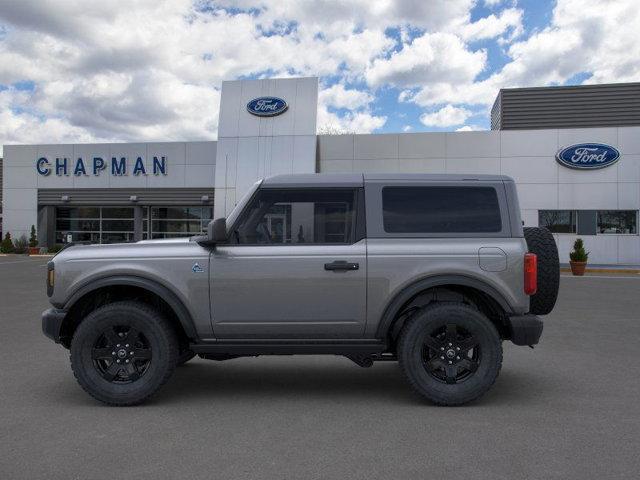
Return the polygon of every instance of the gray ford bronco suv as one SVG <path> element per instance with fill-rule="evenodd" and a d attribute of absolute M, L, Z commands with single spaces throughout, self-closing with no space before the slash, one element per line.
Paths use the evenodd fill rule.
<path fill-rule="evenodd" d="M 436 404 L 455 405 L 473 401 L 489 389 L 498 376 L 502 361 L 502 341 L 530 347 L 538 343 L 544 325 L 538 316 L 550 313 L 556 301 L 559 281 L 558 253 L 552 235 L 543 228 L 523 229 L 514 181 L 503 176 L 360 174 L 280 175 L 256 182 L 228 217 L 211 221 L 206 235 L 189 238 L 142 241 L 131 244 L 75 246 L 64 249 L 48 263 L 47 292 L 53 307 L 42 314 L 43 333 L 70 350 L 71 367 L 81 387 L 98 400 L 113 405 L 139 404 L 158 390 L 178 366 L 196 356 L 217 361 L 246 356 L 305 354 L 339 354 L 366 368 L 378 361 L 398 361 L 405 377 L 416 392 Z"/>

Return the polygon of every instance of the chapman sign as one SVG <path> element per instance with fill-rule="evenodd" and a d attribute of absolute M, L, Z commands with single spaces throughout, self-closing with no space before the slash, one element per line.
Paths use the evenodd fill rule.
<path fill-rule="evenodd" d="M 254 115 L 264 117 L 276 116 L 282 114 L 287 110 L 288 106 L 285 100 L 277 97 L 261 97 L 251 100 L 247 105 L 248 112 Z"/>
<path fill-rule="evenodd" d="M 562 149 L 557 153 L 556 158 L 559 163 L 569 168 L 589 170 L 605 168 L 617 162 L 620 156 L 619 151 L 615 148 L 608 145 L 596 143 L 584 143 L 570 146 Z"/>
<path fill-rule="evenodd" d="M 66 157 L 51 159 L 44 157 L 38 158 L 36 162 L 36 171 L 42 176 L 47 176 L 53 173 L 58 176 L 67 176 L 72 174 L 75 176 L 99 176 L 102 172 L 109 173 L 113 176 L 124 176 L 130 173 L 135 176 L 152 174 L 155 175 L 167 175 L 167 164 L 165 156 L 158 157 L 154 156 L 150 165 L 145 165 L 144 158 L 139 156 L 134 160 L 129 161 L 126 157 L 112 157 L 109 161 L 100 157 L 86 158 L 79 157 L 74 161 Z"/>

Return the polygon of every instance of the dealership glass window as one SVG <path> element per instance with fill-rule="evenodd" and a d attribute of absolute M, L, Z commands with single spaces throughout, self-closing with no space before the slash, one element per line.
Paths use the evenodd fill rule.
<path fill-rule="evenodd" d="M 577 215 L 576 211 L 570 210 L 539 210 L 539 227 L 545 227 L 553 233 L 576 233 L 577 229 Z"/>
<path fill-rule="evenodd" d="M 326 190 L 322 189 L 306 190 L 265 190 L 259 192 L 244 213 L 233 231 L 232 241 L 241 244 L 340 244 L 351 243 L 353 237 L 354 219 L 354 191 L 350 189 L 342 189 Z"/>
<path fill-rule="evenodd" d="M 198 235 L 206 231 L 207 225 L 211 221 L 213 213 L 213 208 L 208 206 L 189 206 L 181 207 L 177 206 L 155 207 L 150 207 L 150 230 L 148 220 L 146 214 L 143 223 L 143 231 L 148 233 L 152 239 L 163 238 L 172 238 Z"/>
<path fill-rule="evenodd" d="M 637 211 L 631 210 L 602 210 L 597 212 L 597 232 L 600 234 L 637 234 Z"/>
<path fill-rule="evenodd" d="M 55 233 L 56 243 L 82 242 L 101 243 L 116 243 L 133 241 L 134 231 L 134 207 L 56 207 L 56 226 Z"/>
<path fill-rule="evenodd" d="M 485 233 L 500 232 L 502 228 L 500 209 L 496 190 L 491 187 L 465 187 L 432 186 L 428 187 L 386 187 L 382 189 L 383 211 L 383 222 L 385 231 L 389 233 Z"/>

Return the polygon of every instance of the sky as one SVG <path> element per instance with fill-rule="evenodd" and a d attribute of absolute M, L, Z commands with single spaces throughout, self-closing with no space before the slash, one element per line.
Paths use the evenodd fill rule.
<path fill-rule="evenodd" d="M 308 76 L 319 76 L 318 132 L 363 133 L 489 130 L 490 109 L 500 88 L 531 86 L 640 81 L 640 4 L 635 0 L 103 0 L 0 0 L 0 144 L 216 140 L 221 84 L 222 80 Z"/>

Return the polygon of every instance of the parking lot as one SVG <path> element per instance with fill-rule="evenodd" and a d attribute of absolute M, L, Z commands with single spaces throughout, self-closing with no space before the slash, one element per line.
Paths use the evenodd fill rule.
<path fill-rule="evenodd" d="M 0 407 L 0 479 L 214 478 L 227 479 L 357 479 L 470 478 L 503 479 L 637 478 L 640 467 L 640 362 L 636 353 L 640 334 L 640 277 L 562 277 L 559 304 L 546 320 L 542 343 L 533 350 L 505 343 L 504 368 L 495 386 L 486 396 L 472 405 L 454 408 L 435 407 L 419 399 L 405 384 L 395 363 L 380 363 L 366 370 L 341 357 L 264 357 L 215 362 L 197 359 L 178 369 L 167 385 L 147 405 L 131 408 L 109 408 L 98 403 L 82 391 L 71 374 L 67 352 L 41 335 L 40 314 L 48 305 L 44 289 L 46 258 L 0 256 L 0 324 L 2 328 Z"/>

